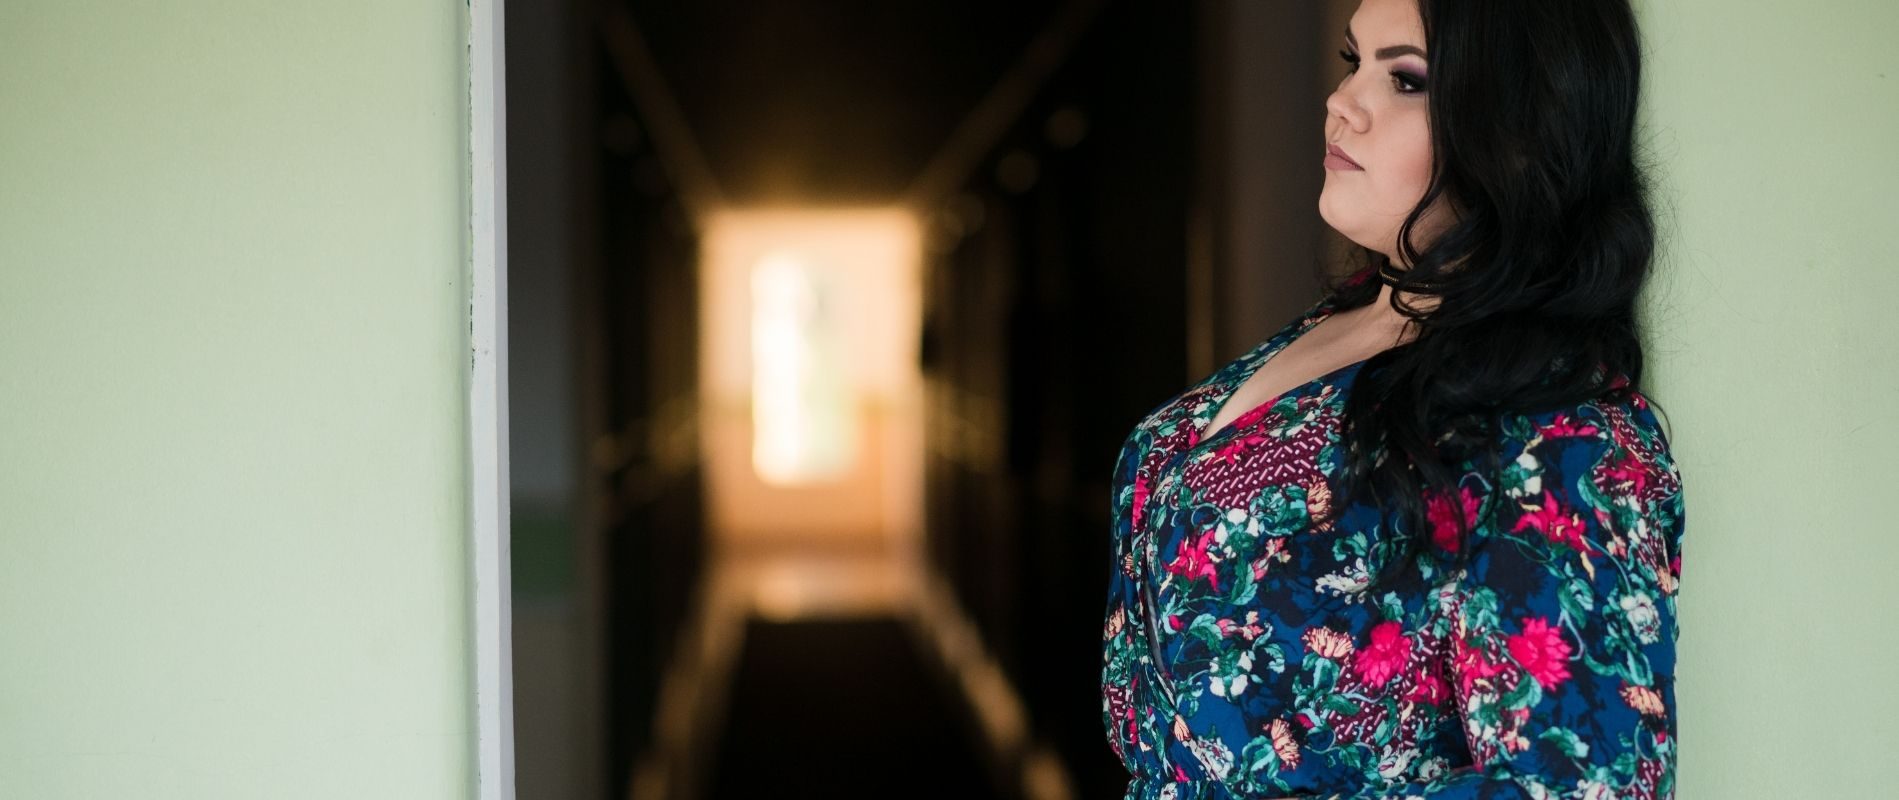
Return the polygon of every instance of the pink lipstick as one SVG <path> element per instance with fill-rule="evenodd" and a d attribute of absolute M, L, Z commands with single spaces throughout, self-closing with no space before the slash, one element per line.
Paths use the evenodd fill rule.
<path fill-rule="evenodd" d="M 1340 171 L 1363 170 L 1363 167 L 1353 160 L 1339 146 L 1328 144 L 1327 153 L 1323 163 L 1326 169 Z"/>

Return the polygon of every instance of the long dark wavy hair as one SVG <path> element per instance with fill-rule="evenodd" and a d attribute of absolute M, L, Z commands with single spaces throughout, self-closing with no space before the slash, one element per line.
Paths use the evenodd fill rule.
<path fill-rule="evenodd" d="M 1358 372 L 1343 419 L 1347 473 L 1334 517 L 1355 500 L 1371 503 L 1409 535 L 1429 531 L 1429 497 L 1447 498 L 1451 509 L 1463 509 L 1456 481 L 1465 463 L 1500 472 L 1499 436 L 1504 418 L 1598 400 L 1619 403 L 1640 385 L 1644 362 L 1637 321 L 1638 298 L 1650 271 L 1656 233 L 1636 140 L 1640 85 L 1640 40 L 1630 0 L 1419 0 L 1431 66 L 1427 94 L 1435 163 L 1429 187 L 1400 230 L 1398 245 L 1406 263 L 1391 300 L 1418 330 L 1414 340 L 1374 356 Z M 1376 299 L 1382 282 L 1363 271 L 1330 282 L 1339 309 L 1362 307 Z M 1431 537 L 1398 535 L 1372 582 L 1380 586 L 1414 561 Z M 1421 248 L 1411 237 L 1426 209 L 1441 198 L 1457 211 L 1448 229 Z M 1426 311 L 1403 302 L 1406 291 L 1436 299 Z M 1459 537 L 1466 538 L 1474 521 L 1454 512 Z M 1386 265 L 1384 256 L 1366 249 L 1367 271 Z"/>

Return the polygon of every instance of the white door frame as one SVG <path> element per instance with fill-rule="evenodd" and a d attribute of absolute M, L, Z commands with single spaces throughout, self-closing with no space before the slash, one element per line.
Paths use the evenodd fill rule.
<path fill-rule="evenodd" d="M 479 800 L 514 800 L 512 695 L 509 470 L 506 323 L 506 252 L 505 107 L 503 0 L 469 0 L 470 293 L 470 355 L 467 405 L 469 462 L 470 583 L 472 598 L 476 795 Z"/>

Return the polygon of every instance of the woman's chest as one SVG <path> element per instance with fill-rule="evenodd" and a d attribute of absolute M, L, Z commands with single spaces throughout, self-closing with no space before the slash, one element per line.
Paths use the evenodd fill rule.
<path fill-rule="evenodd" d="M 1402 540 L 1389 534 L 1375 506 L 1342 504 L 1347 445 L 1342 420 L 1354 367 L 1288 391 L 1203 438 L 1210 416 L 1230 394 L 1230 386 L 1197 386 L 1151 414 L 1125 442 L 1117 478 L 1117 551 L 1122 555 L 1128 613 L 1121 619 L 1152 683 L 1155 718 L 1210 771 L 1226 761 L 1219 754 L 1256 753 L 1261 746 L 1317 759 L 1337 748 L 1369 743 L 1387 752 L 1394 743 L 1422 741 L 1439 716 L 1429 710 L 1450 696 L 1433 670 L 1446 642 L 1442 596 L 1412 571 L 1375 593 L 1365 591 L 1376 572 L 1401 550 Z"/>
<path fill-rule="evenodd" d="M 1129 439 L 1122 458 L 1133 466 L 1125 472 L 1123 532 L 1144 569 L 1144 579 L 1167 606 L 1243 609 L 1266 592 L 1281 600 L 1294 599 L 1314 610 L 1329 599 L 1341 599 L 1370 580 L 1370 558 L 1384 532 L 1366 513 L 1339 514 L 1335 505 L 1345 458 L 1341 422 L 1343 391 L 1338 383 L 1328 382 L 1289 392 L 1243 416 L 1215 436 L 1201 441 L 1197 434 L 1218 392 L 1190 392 L 1154 414 Z"/>

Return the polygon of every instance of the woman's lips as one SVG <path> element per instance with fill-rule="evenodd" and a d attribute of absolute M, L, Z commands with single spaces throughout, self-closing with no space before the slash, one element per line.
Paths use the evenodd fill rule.
<path fill-rule="evenodd" d="M 1363 167 L 1353 160 L 1340 148 L 1336 145 L 1328 145 L 1327 154 L 1323 163 L 1326 169 L 1341 171 L 1357 170 L 1362 171 Z"/>

